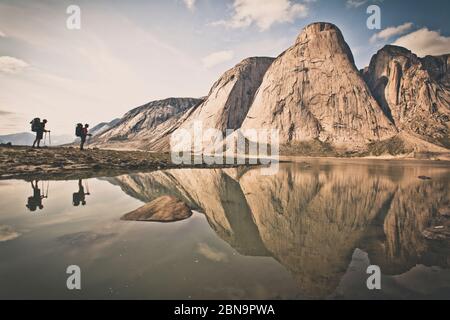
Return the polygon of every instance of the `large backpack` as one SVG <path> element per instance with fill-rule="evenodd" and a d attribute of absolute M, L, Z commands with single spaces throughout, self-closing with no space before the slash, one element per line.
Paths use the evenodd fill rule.
<path fill-rule="evenodd" d="M 41 123 L 40 118 L 35 118 L 30 122 L 31 126 L 31 131 L 33 132 L 37 132 L 39 129 L 41 125 Z"/>
<path fill-rule="evenodd" d="M 77 137 L 81 137 L 82 135 L 83 125 L 80 123 L 78 123 L 75 130 L 75 134 Z"/>

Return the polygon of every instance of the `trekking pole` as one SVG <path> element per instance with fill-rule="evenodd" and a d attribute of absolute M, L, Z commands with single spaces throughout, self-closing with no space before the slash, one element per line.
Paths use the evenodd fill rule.
<path fill-rule="evenodd" d="M 49 132 L 49 145 L 51 148 L 51 132 Z"/>
<path fill-rule="evenodd" d="M 89 195 L 90 193 L 88 181 L 87 179 L 85 183 L 87 192 Z"/>
<path fill-rule="evenodd" d="M 46 197 L 48 200 L 49 188 L 50 181 L 47 181 Z"/>
<path fill-rule="evenodd" d="M 47 134 L 48 133 L 44 132 L 44 148 L 46 146 Z"/>

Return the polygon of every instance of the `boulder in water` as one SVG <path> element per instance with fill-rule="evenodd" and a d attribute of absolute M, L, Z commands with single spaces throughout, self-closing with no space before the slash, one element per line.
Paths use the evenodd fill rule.
<path fill-rule="evenodd" d="M 162 196 L 143 206 L 135 210 L 124 215 L 120 220 L 133 221 L 162 222 L 172 222 L 179 221 L 187 219 L 192 216 L 192 212 L 190 208 L 183 202 L 176 198 L 172 196 Z"/>
<path fill-rule="evenodd" d="M 447 226 L 437 226 L 439 227 L 435 227 L 429 228 L 423 231 L 423 235 L 426 239 L 431 240 L 446 241 L 450 241 L 450 228 Z"/>

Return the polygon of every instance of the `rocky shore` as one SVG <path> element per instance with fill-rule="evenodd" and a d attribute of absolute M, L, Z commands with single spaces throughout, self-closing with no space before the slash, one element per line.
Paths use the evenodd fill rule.
<path fill-rule="evenodd" d="M 5 145 L 0 145 L 0 180 L 13 179 L 73 179 L 112 176 L 136 172 L 148 172 L 157 170 L 183 168 L 231 168 L 239 165 L 209 165 L 205 164 L 193 165 L 177 165 L 172 163 L 170 153 L 157 153 L 142 151 L 136 151 L 114 150 L 93 148 L 82 151 L 75 147 L 57 147 L 34 149 L 30 147 Z M 367 154 L 345 154 L 322 152 L 313 152 L 310 148 L 291 154 L 282 150 L 281 162 L 291 162 L 295 158 L 320 158 L 359 159 L 367 158 Z M 372 156 L 372 159 L 389 160 L 437 160 L 441 163 L 449 164 L 449 153 L 441 154 L 423 154 L 407 155 L 395 157 Z"/>
<path fill-rule="evenodd" d="M 206 165 L 176 165 L 172 163 L 169 153 L 155 153 L 136 151 L 120 151 L 96 149 L 88 149 L 81 152 L 78 148 L 70 147 L 59 147 L 34 149 L 30 147 L 0 145 L 0 180 L 19 178 L 32 179 L 58 179 L 85 178 L 107 176 L 111 176 L 133 172 L 147 172 L 157 170 L 175 168 L 201 168 Z M 209 169 L 215 166 L 208 166 Z M 226 167 L 222 165 L 219 167 Z"/>

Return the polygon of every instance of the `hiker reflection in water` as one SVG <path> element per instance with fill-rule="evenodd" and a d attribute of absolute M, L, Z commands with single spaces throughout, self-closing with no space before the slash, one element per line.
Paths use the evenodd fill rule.
<path fill-rule="evenodd" d="M 44 207 L 42 203 L 42 199 L 47 198 L 45 195 L 41 194 L 41 190 L 38 185 L 39 181 L 37 179 L 35 182 L 31 181 L 31 183 L 33 190 L 33 196 L 32 196 L 28 198 L 28 202 L 26 206 L 29 210 L 33 212 L 37 210 L 38 207 L 41 211 Z"/>
<path fill-rule="evenodd" d="M 86 194 L 83 184 L 82 179 L 79 179 L 78 184 L 78 188 L 79 188 L 78 192 L 74 193 L 73 194 L 73 206 L 79 206 L 80 204 L 81 203 L 84 207 L 86 204 L 85 197 L 86 195 L 90 195 L 89 190 Z"/>

